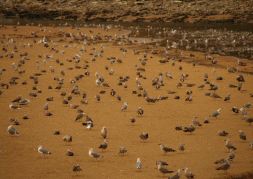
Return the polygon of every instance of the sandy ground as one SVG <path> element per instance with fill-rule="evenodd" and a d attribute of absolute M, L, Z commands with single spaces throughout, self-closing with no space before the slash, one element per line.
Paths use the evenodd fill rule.
<path fill-rule="evenodd" d="M 169 162 L 169 169 L 175 171 L 180 168 L 188 167 L 195 174 L 196 178 L 205 179 L 213 178 L 250 171 L 253 169 L 253 153 L 248 144 L 253 141 L 253 133 L 252 126 L 243 121 L 241 114 L 235 114 L 230 110 L 234 106 L 241 107 L 246 103 L 253 103 L 253 98 L 249 97 L 253 90 L 253 75 L 244 74 L 245 81 L 241 91 L 227 86 L 231 84 L 237 84 L 236 77 L 238 73 L 228 73 L 225 69 L 198 65 L 194 66 L 190 63 L 178 62 L 173 66 L 171 62 L 164 64 L 159 63 L 161 57 L 147 53 L 147 64 L 143 67 L 147 70 L 143 74 L 147 80 L 140 79 L 144 89 L 148 91 L 149 96 L 156 97 L 161 96 L 169 96 L 168 100 L 160 101 L 154 104 L 148 104 L 143 98 L 131 93 L 136 89 L 136 66 L 141 66 L 138 58 L 143 58 L 143 53 L 134 54 L 133 49 L 129 49 L 125 55 L 120 51 L 121 46 L 116 46 L 111 42 L 103 42 L 86 45 L 60 36 L 63 31 L 75 34 L 82 32 L 90 36 L 100 33 L 101 36 L 127 33 L 116 29 L 106 31 L 101 28 L 93 29 L 89 28 L 73 29 L 69 27 L 62 28 L 50 27 L 22 27 L 0 27 L 0 43 L 0 67 L 6 69 L 0 77 L 2 83 L 6 83 L 14 76 L 19 77 L 17 85 L 10 85 L 8 89 L 1 88 L 0 103 L 0 156 L 0 178 L 123 178 L 159 178 L 163 176 L 156 170 L 155 160 L 163 160 Z M 63 90 L 69 95 L 73 86 L 70 82 L 76 75 L 84 74 L 85 69 L 76 69 L 74 61 L 69 62 L 77 53 L 82 54 L 78 66 L 89 65 L 88 70 L 91 76 L 85 76 L 77 82 L 80 92 L 87 92 L 88 104 L 80 104 L 81 96 L 72 94 L 71 104 L 78 104 L 80 108 L 94 120 L 94 126 L 93 130 L 88 130 L 79 122 L 75 122 L 77 111 L 62 103 L 63 98 L 60 94 Z M 228 172 L 216 171 L 214 161 L 224 157 L 229 153 L 224 144 L 225 138 L 230 138 L 232 143 L 236 146 L 235 157 Z M 196 87 L 205 82 L 203 81 L 204 72 L 210 76 L 208 80 L 220 86 L 216 93 L 223 97 L 231 93 L 231 101 L 225 102 L 221 99 L 214 99 L 205 95 L 209 90 L 207 85 L 203 90 Z M 204 125 L 191 134 L 186 134 L 181 131 L 176 131 L 174 126 L 190 124 L 194 116 Z M 171 72 L 174 78 L 170 79 L 164 78 L 165 85 L 159 89 L 155 89 L 150 81 L 160 73 Z M 10 109 L 8 104 L 19 95 L 32 100 L 29 104 L 19 109 Z M 177 152 L 164 155 L 160 150 L 159 143 L 178 149 L 179 144 L 184 143 L 186 148 L 184 152 Z M 100 134 L 102 126 L 106 126 L 109 132 L 108 141 L 109 147 L 103 152 L 97 148 L 103 140 Z M 20 136 L 10 136 L 5 129 L 11 124 L 10 118 L 17 118 L 21 125 L 15 126 L 20 133 Z M 14 70 L 11 64 L 20 61 L 22 52 L 28 52 L 26 63 L 18 69 L 26 71 L 22 75 Z M 197 84 L 192 87 L 176 87 L 182 73 L 187 73 L 190 77 L 184 82 Z M 100 87 L 95 84 L 95 72 L 99 72 L 111 87 Z M 96 161 L 88 156 L 88 151 L 91 146 L 103 154 L 103 159 Z M 54 101 L 49 102 L 49 110 L 54 115 L 49 117 L 44 115 L 43 107 L 46 102 L 46 97 L 54 96 Z M 209 117 L 211 123 L 203 124 L 204 118 L 210 116 L 217 108 L 222 108 L 221 114 L 217 119 Z M 38 145 L 43 145 L 53 153 L 49 156 L 41 156 L 37 151 Z M 130 76 L 126 88 L 117 85 L 119 76 Z M 57 85 L 54 77 L 64 78 L 64 84 L 61 90 L 54 89 Z M 48 49 L 38 42 L 46 34 L 50 40 Z M 29 77 L 35 73 L 41 73 L 38 84 L 34 85 Z M 141 157 L 143 169 L 138 172 L 135 168 L 136 157 Z M 28 96 L 34 86 L 43 91 L 36 97 Z M 146 142 L 142 142 L 139 137 L 140 132 L 148 132 L 150 137 Z M 62 137 L 67 134 L 73 136 L 73 140 L 69 145 L 62 141 Z M 129 152 L 124 156 L 118 156 L 119 146 L 125 146 Z M 193 101 L 189 102 L 185 101 L 187 89 L 193 91 Z M 116 63 L 112 64 L 106 59 L 113 56 L 122 59 L 122 63 Z M 99 51 L 102 47 L 104 51 L 101 57 L 97 57 L 92 61 L 94 49 Z M 121 102 L 109 94 L 112 88 L 123 98 Z M 73 164 L 79 164 L 83 170 L 76 175 L 72 170 Z M 247 141 L 239 140 L 238 130 L 243 130 L 247 136 Z M 229 132 L 228 137 L 221 137 L 217 135 L 217 130 L 225 130 Z M 100 94 L 102 100 L 98 103 L 94 96 L 104 89 L 106 94 Z M 121 112 L 120 108 L 125 100 L 129 105 L 127 111 Z M 142 107 L 145 113 L 141 118 L 137 116 L 137 107 Z M 72 157 L 64 155 L 69 147 L 76 155 Z M 174 99 L 175 94 L 168 94 L 168 90 L 174 91 L 181 97 L 178 101 Z M 110 76 L 104 66 L 114 69 L 115 73 Z M 15 45 L 17 50 L 11 59 L 7 54 L 13 52 Z M 135 124 L 130 123 L 131 116 L 137 119 Z M 56 129 L 62 133 L 58 136 L 52 134 Z M 252 109 L 248 109 L 248 117 L 253 115 Z M 219 75 L 225 79 L 221 81 L 215 80 Z M 29 116 L 28 120 L 21 119 L 25 114 Z M 37 37 L 32 37 L 31 32 L 37 32 Z M 54 73 L 50 72 L 49 65 L 55 69 Z M 46 60 L 45 55 L 53 55 L 50 59 Z M 85 49 L 84 54 L 79 53 L 81 48 Z M 60 51 L 57 53 L 51 49 L 53 47 Z M 65 71 L 65 76 L 61 75 L 60 70 Z M 27 81 L 27 85 L 22 85 L 22 81 Z M 63 65 L 56 63 L 58 58 Z M 53 89 L 48 89 L 49 85 L 53 85 Z M 13 42 L 6 38 L 13 38 Z M 178 70 L 181 65 L 183 70 Z M 8 51 L 4 52 L 3 47 Z M 67 43 L 69 47 L 64 47 Z"/>

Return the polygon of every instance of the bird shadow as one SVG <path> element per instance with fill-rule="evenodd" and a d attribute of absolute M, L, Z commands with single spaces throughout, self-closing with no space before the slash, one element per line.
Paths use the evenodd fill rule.
<path fill-rule="evenodd" d="M 79 174 L 72 175 L 73 179 L 74 178 L 82 177 L 83 179 L 83 175 L 78 173 Z"/>

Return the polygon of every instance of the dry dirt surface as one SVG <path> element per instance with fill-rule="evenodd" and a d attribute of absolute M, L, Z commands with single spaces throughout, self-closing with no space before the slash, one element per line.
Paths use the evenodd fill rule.
<path fill-rule="evenodd" d="M 161 62 L 162 57 L 154 54 L 149 49 L 145 52 L 137 51 L 132 45 L 126 45 L 128 31 L 106 27 L 88 28 L 54 27 L 24 26 L 1 26 L 0 31 L 0 78 L 1 82 L 0 109 L 0 177 L 5 179 L 28 178 L 110 178 L 135 179 L 159 178 L 173 176 L 177 170 L 188 167 L 197 179 L 206 179 L 217 178 L 253 171 L 253 126 L 244 119 L 252 119 L 253 113 L 252 107 L 253 101 L 253 76 L 249 74 L 242 74 L 245 82 L 237 82 L 238 73 L 229 73 L 226 68 L 216 68 L 216 65 L 208 66 L 196 65 L 175 59 L 168 59 L 165 63 Z M 229 139 L 237 149 L 231 152 L 236 156 L 230 163 L 230 168 L 226 171 L 216 170 L 215 160 L 228 157 L 229 151 L 225 146 L 224 139 Z M 157 159 L 168 162 L 168 169 L 175 172 L 170 174 L 162 174 L 157 170 L 156 163 Z M 103 126 L 107 126 L 108 132 L 107 138 L 108 148 L 102 151 L 98 147 L 103 141 L 100 131 Z M 175 130 L 175 126 L 193 126 L 195 130 L 191 133 Z M 103 156 L 97 160 L 88 156 L 89 148 L 93 148 Z M 163 144 L 177 150 L 164 155 L 158 144 Z M 40 144 L 50 151 L 51 155 L 40 154 L 37 150 Z M 20 133 L 12 136 L 6 130 L 10 124 Z M 19 96 L 23 99 L 29 99 L 28 104 L 20 105 L 20 100 L 11 102 Z M 83 124 L 91 118 L 94 125 L 92 129 L 88 129 Z M 143 132 L 147 132 L 149 137 L 146 141 L 142 141 L 139 136 Z M 73 173 L 72 168 L 77 164 L 81 165 L 82 171 Z M 246 140 L 240 139 L 238 130 L 242 130 L 247 135 Z M 141 158 L 142 169 L 136 169 L 136 158 Z M 224 130 L 229 133 L 226 137 L 218 136 L 218 130 Z M 63 142 L 64 135 L 72 135 L 72 142 Z M 126 155 L 119 155 L 119 149 L 123 145 L 127 150 Z M 81 109 L 84 113 L 83 119 L 75 120 Z M 100 85 L 96 85 L 95 80 L 99 77 L 105 79 Z M 126 111 L 120 111 L 124 102 L 129 103 Z M 156 85 L 152 85 L 152 80 L 157 77 L 162 74 Z M 221 107 L 220 114 L 216 117 L 212 117 L 213 113 Z M 185 151 L 178 151 L 179 144 L 185 144 Z M 74 151 L 74 156 L 66 156 L 67 149 Z M 137 112 L 139 106 L 145 111 L 141 117 Z M 240 109 L 238 113 L 232 112 L 232 107 Z M 232 99 L 225 101 L 224 98 L 230 94 Z M 117 93 L 113 97 L 111 93 L 112 89 Z M 186 178 L 182 170 L 180 178 Z M 219 88 L 214 92 L 209 88 Z M 131 122 L 130 118 L 135 118 L 136 122 Z M 60 131 L 59 135 L 54 135 L 55 131 Z M 196 54 L 200 57 L 204 61 L 203 55 Z M 46 103 L 48 103 L 48 109 L 44 109 Z M 185 58 L 190 58 L 186 51 Z M 219 62 L 224 57 L 219 57 L 217 67 Z M 195 125 L 198 120 L 201 126 Z M 52 96 L 51 102 L 46 100 Z M 237 85 L 242 85 L 240 91 Z M 52 115 L 46 116 L 49 111 Z"/>

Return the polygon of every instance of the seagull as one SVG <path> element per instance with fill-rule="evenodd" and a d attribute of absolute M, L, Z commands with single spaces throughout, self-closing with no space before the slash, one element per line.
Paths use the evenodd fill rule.
<path fill-rule="evenodd" d="M 199 127 L 203 125 L 197 120 L 197 117 L 194 117 L 193 121 L 192 119 L 192 123 L 194 126 L 198 126 Z"/>
<path fill-rule="evenodd" d="M 248 124 L 249 122 L 250 126 L 253 121 L 253 117 L 245 117 L 243 118 Z"/>
<path fill-rule="evenodd" d="M 224 130 L 221 130 L 216 133 L 220 136 L 227 136 L 229 133 Z"/>
<path fill-rule="evenodd" d="M 216 170 L 223 170 L 227 171 L 230 167 L 230 164 L 228 160 L 225 160 L 223 163 L 216 167 Z"/>
<path fill-rule="evenodd" d="M 241 107 L 239 110 L 242 115 L 245 116 L 247 115 L 247 111 L 245 107 Z"/>
<path fill-rule="evenodd" d="M 230 101 L 231 97 L 231 95 L 229 93 L 224 99 L 224 101 Z"/>
<path fill-rule="evenodd" d="M 86 128 L 90 130 L 91 129 L 93 129 L 91 128 L 95 125 L 93 125 L 93 121 L 91 120 L 87 120 L 86 122 L 82 123 L 85 127 L 86 125 Z"/>
<path fill-rule="evenodd" d="M 78 113 L 75 119 L 75 121 L 77 121 L 83 118 L 85 114 L 86 113 L 80 112 L 82 113 Z"/>
<path fill-rule="evenodd" d="M 248 109 L 253 105 L 251 103 L 247 103 L 243 105 L 243 107 Z"/>
<path fill-rule="evenodd" d="M 185 101 L 192 101 L 192 95 L 187 95 L 187 98 L 186 96 Z"/>
<path fill-rule="evenodd" d="M 52 116 L 54 114 L 52 113 L 48 111 L 47 111 L 43 114 L 46 116 Z"/>
<path fill-rule="evenodd" d="M 10 109 L 20 109 L 20 106 L 16 103 L 11 103 L 9 106 Z"/>
<path fill-rule="evenodd" d="M 74 152 L 70 149 L 67 149 L 66 155 L 69 156 L 74 156 Z"/>
<path fill-rule="evenodd" d="M 150 137 L 149 136 L 147 132 L 142 132 L 139 136 L 141 140 L 145 141 L 146 140 Z"/>
<path fill-rule="evenodd" d="M 86 118 L 85 122 L 82 123 L 83 126 L 87 126 L 85 127 L 90 130 L 93 126 L 94 128 L 93 120 L 88 116 L 86 116 Z"/>
<path fill-rule="evenodd" d="M 180 150 L 178 151 L 184 151 L 185 149 L 185 144 L 180 144 L 178 149 Z"/>
<path fill-rule="evenodd" d="M 103 82 L 104 81 L 100 78 L 97 78 L 95 81 L 95 82 L 97 86 L 101 86 Z"/>
<path fill-rule="evenodd" d="M 131 117 L 130 120 L 131 123 L 135 123 L 136 121 L 137 120 L 133 117 Z"/>
<path fill-rule="evenodd" d="M 160 163 L 160 165 L 168 166 L 168 163 L 165 161 L 159 160 L 157 162 L 156 160 L 156 165 L 157 167 Z"/>
<path fill-rule="evenodd" d="M 163 163 L 158 163 L 157 166 L 158 171 L 163 174 L 166 174 L 174 172 L 172 171 L 171 171 L 164 167 L 167 166 L 162 164 Z"/>
<path fill-rule="evenodd" d="M 53 134 L 54 135 L 60 135 L 60 131 L 59 130 L 55 130 Z"/>
<path fill-rule="evenodd" d="M 217 160 L 213 163 L 216 164 L 220 164 L 224 163 L 227 159 L 222 158 L 222 159 Z"/>
<path fill-rule="evenodd" d="M 231 161 L 235 158 L 235 155 L 234 150 L 231 149 L 229 152 L 228 156 L 227 157 L 228 160 Z"/>
<path fill-rule="evenodd" d="M 19 133 L 16 128 L 12 125 L 10 125 L 9 127 L 8 125 L 7 131 L 10 135 L 14 135 L 18 136 L 19 134 Z"/>
<path fill-rule="evenodd" d="M 73 172 L 78 172 L 82 171 L 82 170 L 79 164 L 75 164 L 72 169 Z"/>
<path fill-rule="evenodd" d="M 240 74 L 240 75 L 237 76 L 236 80 L 239 82 L 245 82 L 244 76 Z"/>
<path fill-rule="evenodd" d="M 144 111 L 140 106 L 137 111 L 137 113 L 140 117 L 141 116 L 144 114 Z"/>
<path fill-rule="evenodd" d="M 213 112 L 211 116 L 216 118 L 220 115 L 221 109 L 220 107 L 219 109 L 218 109 L 214 112 Z"/>
<path fill-rule="evenodd" d="M 237 131 L 239 132 L 239 138 L 242 140 L 246 140 L 246 134 L 241 130 Z"/>
<path fill-rule="evenodd" d="M 105 138 L 104 141 L 104 142 L 100 144 L 98 148 L 103 149 L 101 150 L 105 150 L 108 146 L 108 144 Z"/>
<path fill-rule="evenodd" d="M 119 154 L 122 155 L 126 154 L 127 153 L 127 149 L 125 147 L 121 146 L 119 149 Z"/>
<path fill-rule="evenodd" d="M 96 95 L 95 98 L 98 103 L 101 99 L 100 95 Z"/>
<path fill-rule="evenodd" d="M 44 110 L 48 110 L 49 109 L 48 104 L 49 103 L 46 103 L 43 108 Z"/>
<path fill-rule="evenodd" d="M 239 113 L 239 109 L 235 106 L 234 107 L 233 105 L 232 110 L 234 113 Z"/>
<path fill-rule="evenodd" d="M 194 179 L 195 175 L 194 177 L 194 174 L 190 171 L 189 170 L 186 166 L 185 170 L 184 168 L 185 176 L 187 179 Z"/>
<path fill-rule="evenodd" d="M 253 143 L 252 141 L 249 145 L 249 146 L 253 151 Z"/>
<path fill-rule="evenodd" d="M 205 117 L 204 121 L 202 122 L 205 124 L 206 124 L 210 123 L 208 117 Z"/>
<path fill-rule="evenodd" d="M 101 135 L 104 139 L 108 137 L 107 136 L 108 132 L 106 127 L 104 125 L 101 130 Z"/>
<path fill-rule="evenodd" d="M 234 150 L 238 149 L 229 141 L 231 140 L 227 139 L 225 141 L 225 145 L 229 150 L 233 149 Z"/>
<path fill-rule="evenodd" d="M 164 144 L 159 144 L 161 151 L 165 153 L 165 154 L 169 152 L 174 152 L 177 151 L 169 147 L 162 145 Z"/>
<path fill-rule="evenodd" d="M 190 132 L 191 133 L 195 131 L 195 127 L 192 125 L 191 124 L 188 128 L 187 126 L 183 128 L 183 132 Z"/>
<path fill-rule="evenodd" d="M 142 163 L 140 159 L 141 158 L 137 158 L 136 165 L 136 169 L 140 170 L 141 168 L 142 170 Z"/>
<path fill-rule="evenodd" d="M 49 149 L 47 149 L 41 145 L 39 146 L 38 147 L 38 152 L 41 154 L 46 155 L 50 155 L 51 153 L 51 152 L 47 150 Z"/>
<path fill-rule="evenodd" d="M 174 174 L 176 175 L 170 176 L 169 175 L 168 179 L 180 179 L 181 170 L 179 168 L 176 173 Z"/>
<path fill-rule="evenodd" d="M 126 102 L 124 102 L 121 108 L 121 111 L 126 111 L 128 107 L 128 103 Z"/>
<path fill-rule="evenodd" d="M 92 148 L 90 148 L 88 153 L 91 158 L 93 158 L 97 159 L 102 158 L 102 155 L 101 155 Z"/>
<path fill-rule="evenodd" d="M 68 143 L 72 142 L 72 136 L 68 135 L 65 135 L 63 138 L 64 143 L 65 142 L 69 142 Z"/>

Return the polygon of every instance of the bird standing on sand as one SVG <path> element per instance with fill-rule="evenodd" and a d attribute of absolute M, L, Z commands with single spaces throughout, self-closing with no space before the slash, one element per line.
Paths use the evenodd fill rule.
<path fill-rule="evenodd" d="M 68 143 L 72 142 L 72 136 L 68 135 L 66 135 L 63 137 L 63 141 Z"/>
<path fill-rule="evenodd" d="M 220 115 L 221 111 L 221 108 L 218 109 L 214 112 L 213 112 L 211 116 L 216 118 Z"/>
<path fill-rule="evenodd" d="M 104 150 L 108 147 L 108 144 L 105 138 L 103 142 L 103 143 L 100 144 L 98 148 Z"/>
<path fill-rule="evenodd" d="M 10 125 L 9 127 L 8 125 L 7 131 L 10 135 L 14 135 L 18 136 L 19 134 L 19 133 L 16 128 L 12 125 Z"/>
<path fill-rule="evenodd" d="M 74 156 L 74 152 L 70 149 L 67 149 L 66 155 L 69 156 Z"/>
<path fill-rule="evenodd" d="M 233 149 L 231 150 L 236 150 L 237 148 L 231 143 L 229 139 L 226 139 L 225 142 L 226 149 L 227 147 L 229 150 Z"/>
<path fill-rule="evenodd" d="M 169 175 L 168 179 L 180 179 L 181 170 L 179 168 L 176 173 L 174 174 L 176 175 L 170 176 Z"/>
<path fill-rule="evenodd" d="M 186 167 L 184 170 L 185 174 L 185 177 L 188 179 L 194 179 L 195 175 L 189 170 L 190 169 Z"/>
<path fill-rule="evenodd" d="M 119 155 L 123 155 L 127 153 L 127 149 L 125 147 L 121 146 L 119 149 Z"/>
<path fill-rule="evenodd" d="M 144 113 L 144 111 L 140 106 L 137 111 L 138 116 L 142 116 Z"/>
<path fill-rule="evenodd" d="M 220 136 L 227 136 L 229 133 L 227 131 L 223 130 L 220 130 L 216 133 Z"/>
<path fill-rule="evenodd" d="M 239 137 L 240 139 L 245 141 L 247 138 L 245 133 L 241 130 L 237 131 L 239 132 Z"/>
<path fill-rule="evenodd" d="M 145 141 L 149 138 L 149 134 L 146 132 L 142 132 L 139 136 L 141 140 Z"/>
<path fill-rule="evenodd" d="M 241 107 L 239 110 L 240 114 L 244 116 L 246 116 L 248 113 L 245 107 Z"/>
<path fill-rule="evenodd" d="M 101 135 L 104 139 L 107 138 L 108 132 L 106 127 L 104 125 L 101 130 Z"/>
<path fill-rule="evenodd" d="M 86 113 L 81 112 L 79 113 L 78 113 L 75 119 L 75 121 L 77 121 L 83 118 L 85 114 Z"/>
<path fill-rule="evenodd" d="M 48 104 L 49 103 L 46 103 L 43 108 L 44 110 L 48 110 L 49 109 Z"/>
<path fill-rule="evenodd" d="M 180 144 L 178 150 L 180 151 L 184 151 L 185 149 L 185 144 Z"/>
<path fill-rule="evenodd" d="M 126 111 L 128 107 L 128 103 L 126 102 L 124 102 L 121 108 L 121 111 Z"/>
<path fill-rule="evenodd" d="M 102 157 L 101 155 L 92 148 L 90 148 L 88 153 L 91 158 L 93 158 L 98 159 Z"/>
<path fill-rule="evenodd" d="M 231 97 L 231 95 L 229 93 L 224 99 L 224 101 L 230 101 Z"/>
<path fill-rule="evenodd" d="M 169 170 L 165 167 L 167 165 L 162 165 L 162 163 L 158 163 L 157 166 L 158 171 L 163 174 L 166 174 L 174 172 Z"/>
<path fill-rule="evenodd" d="M 195 118 L 192 120 L 192 125 L 194 126 L 198 126 L 199 127 L 203 125 L 197 120 L 197 117 L 193 117 Z"/>
<path fill-rule="evenodd" d="M 82 170 L 79 164 L 75 164 L 72 169 L 73 172 L 78 172 L 82 171 Z"/>
<path fill-rule="evenodd" d="M 226 160 L 218 166 L 217 165 L 216 170 L 222 170 L 227 171 L 230 167 L 230 162 L 227 160 Z"/>
<path fill-rule="evenodd" d="M 169 147 L 162 145 L 164 144 L 159 144 L 161 151 L 165 153 L 166 154 L 170 152 L 174 152 L 177 151 Z"/>
<path fill-rule="evenodd" d="M 160 165 L 164 166 L 168 166 L 168 163 L 165 161 L 160 160 L 156 161 L 156 166 Z"/>
<path fill-rule="evenodd" d="M 237 114 L 239 113 L 239 109 L 235 106 L 233 106 L 232 109 L 233 112 Z"/>
<path fill-rule="evenodd" d="M 249 146 L 253 151 L 253 143 L 252 141 L 249 145 Z"/>
<path fill-rule="evenodd" d="M 87 127 L 86 128 L 90 130 L 91 129 L 94 127 L 93 120 L 89 117 L 87 115 L 86 120 L 86 121 L 81 124 Z"/>
<path fill-rule="evenodd" d="M 136 121 L 137 120 L 133 117 L 131 117 L 130 120 L 131 123 L 135 123 Z"/>
<path fill-rule="evenodd" d="M 253 124 L 253 117 L 244 117 L 243 120 L 244 120 L 248 123 L 249 123 L 250 126 L 252 122 Z"/>
<path fill-rule="evenodd" d="M 50 151 L 41 145 L 39 146 L 38 147 L 38 152 L 41 154 L 45 155 L 49 155 L 52 153 Z"/>
<path fill-rule="evenodd" d="M 141 168 L 142 170 L 142 163 L 140 159 L 141 158 L 137 158 L 136 165 L 136 169 L 140 170 Z"/>
<path fill-rule="evenodd" d="M 195 131 L 196 128 L 191 124 L 190 126 L 186 126 L 183 128 L 183 132 L 187 132 L 186 133 L 188 132 L 191 133 Z"/>

